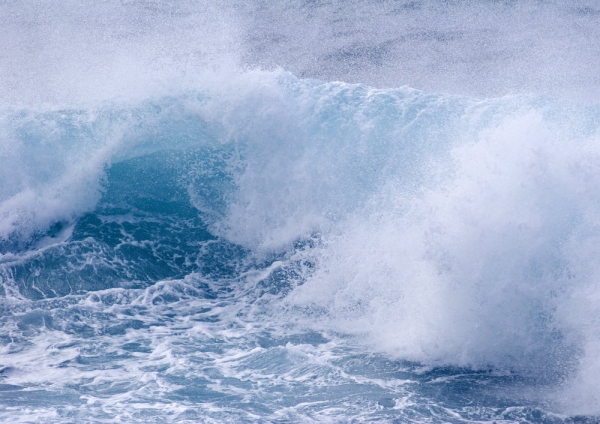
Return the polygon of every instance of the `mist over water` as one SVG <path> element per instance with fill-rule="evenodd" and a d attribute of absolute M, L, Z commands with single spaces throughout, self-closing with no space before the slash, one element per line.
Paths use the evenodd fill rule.
<path fill-rule="evenodd" d="M 0 418 L 12 422 L 595 422 L 600 415 L 600 296 L 598 254 L 600 243 L 600 83 L 600 10 L 594 2 L 506 1 L 402 1 L 177 2 L 141 1 L 0 3 L 0 356 Z"/>
<path fill-rule="evenodd" d="M 545 1 L 389 1 L 367 2 L 314 1 L 266 2 L 213 2 L 109 1 L 91 5 L 75 1 L 59 2 L 6 2 L 1 5 L 2 35 L 2 96 L 4 104 L 14 105 L 31 102 L 79 101 L 154 95 L 159 88 L 169 90 L 195 84 L 207 71 L 230 72 L 251 68 L 274 69 L 280 67 L 300 77 L 359 83 L 381 88 L 394 88 L 406 85 L 430 92 L 486 97 L 523 93 L 534 93 L 594 101 L 598 94 L 598 8 L 594 1 L 561 2 Z"/>

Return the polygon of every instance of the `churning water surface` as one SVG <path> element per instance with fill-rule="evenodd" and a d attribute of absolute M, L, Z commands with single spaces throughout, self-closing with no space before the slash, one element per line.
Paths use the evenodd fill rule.
<path fill-rule="evenodd" d="M 110 1 L 96 2 L 0 2 L 0 258 L 0 420 L 7 422 L 413 422 L 594 423 L 600 420 L 600 85 L 600 10 L 593 1 L 365 1 Z"/>

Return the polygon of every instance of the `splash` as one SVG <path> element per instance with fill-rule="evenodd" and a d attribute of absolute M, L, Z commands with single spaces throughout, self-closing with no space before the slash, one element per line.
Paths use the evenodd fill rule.
<path fill-rule="evenodd" d="M 598 251 L 600 110 L 594 99 L 596 61 L 593 49 L 598 17 L 593 5 L 520 2 L 470 4 L 427 1 L 369 3 L 303 2 L 279 4 L 107 2 L 89 7 L 72 1 L 68 13 L 54 4 L 0 4 L 2 45 L 0 124 L 0 338 L 2 419 L 66 421 L 119 419 L 139 422 L 158 415 L 168 420 L 235 420 L 360 421 L 534 422 L 596 419 L 600 397 L 595 382 L 599 374 Z"/>

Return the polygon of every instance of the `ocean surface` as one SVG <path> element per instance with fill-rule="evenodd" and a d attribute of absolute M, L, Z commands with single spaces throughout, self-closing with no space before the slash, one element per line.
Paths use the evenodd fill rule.
<path fill-rule="evenodd" d="M 174 1 L 153 0 L 59 1 L 0 1 L 0 422 L 20 423 L 600 423 L 600 8 L 595 1 L 390 0 Z"/>

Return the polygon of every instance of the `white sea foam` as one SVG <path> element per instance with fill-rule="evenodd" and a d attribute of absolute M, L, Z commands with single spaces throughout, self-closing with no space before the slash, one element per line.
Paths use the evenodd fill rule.
<path fill-rule="evenodd" d="M 373 347 L 398 357 L 409 358 L 425 363 L 510 369 L 544 378 L 564 378 L 582 373 L 575 381 L 586 381 L 585 397 L 567 403 L 571 412 L 598 413 L 597 392 L 589 388 L 597 367 L 598 322 L 597 249 L 598 186 L 599 138 L 595 132 L 583 137 L 558 129 L 538 112 L 534 111 L 482 130 L 471 140 L 452 147 L 449 162 L 432 168 L 434 184 L 426 184 L 414 193 L 398 187 L 393 180 L 372 198 L 372 203 L 339 223 L 318 252 L 316 274 L 286 300 L 293 305 L 317 306 L 327 311 L 326 327 L 364 334 Z"/>
<path fill-rule="evenodd" d="M 414 392 L 405 391 L 404 379 L 385 380 L 348 371 L 340 363 L 358 352 L 417 361 L 425 366 L 446 365 L 510 372 L 548 384 L 553 407 L 570 414 L 599 414 L 600 320 L 598 278 L 600 151 L 598 96 L 598 11 L 595 2 L 337 2 L 156 2 L 3 2 L 0 7 L 0 279 L 8 298 L 3 306 L 3 382 L 70 394 L 69 407 L 17 406 L 0 416 L 5 420 L 80 418 L 140 420 L 159 410 L 172 420 L 200 419 L 192 404 L 203 401 L 212 417 L 258 419 L 265 404 L 270 418 L 331 420 L 351 411 L 368 420 L 385 408 L 412 411 Z M 44 252 L 19 255 L 22 246 L 45 249 L 68 241 L 75 220 L 95 208 L 105 188 L 106 171 L 113 163 L 169 150 L 193 151 L 203 145 L 216 150 L 215 158 L 180 172 L 179 179 L 214 235 L 245 248 L 257 263 L 276 254 L 278 261 L 226 281 L 205 281 L 193 274 L 184 283 L 163 281 L 148 289 L 109 289 L 48 306 L 15 299 L 19 286 L 11 267 Z M 378 403 L 375 397 L 352 398 L 328 389 L 347 385 L 394 395 Z M 333 337 L 315 343 L 286 341 L 286 328 L 295 336 L 306 326 Z M 278 391 L 281 386 L 293 393 L 295 384 L 310 388 L 306 402 L 286 404 Z M 229 284 L 219 300 L 206 300 L 196 291 L 201 284 Z M 265 285 L 287 271 L 289 293 Z M 205 392 L 178 393 L 187 379 L 204 384 Z M 182 293 L 195 293 L 172 309 L 167 300 Z M 230 396 L 238 402 L 232 407 L 209 396 Z M 83 398 L 87 403 L 81 417 L 73 407 Z M 352 349 L 345 350 L 346 334 L 356 335 Z M 566 102 L 563 98 L 586 99 L 588 105 Z M 110 319 L 122 320 L 124 328 L 110 327 Z M 95 336 L 86 340 L 86 324 Z"/>
<path fill-rule="evenodd" d="M 534 97 L 509 97 L 482 102 L 460 97 L 427 94 L 411 89 L 379 90 L 360 85 L 301 80 L 283 71 L 239 73 L 234 79 L 214 78 L 209 85 L 179 99 L 148 100 L 132 111 L 76 113 L 64 122 L 61 110 L 12 121 L 7 127 L 20 137 L 15 144 L 6 143 L 2 235 L 6 239 L 16 234 L 25 238 L 59 220 L 68 220 L 94 207 L 107 163 L 162 149 L 187 148 L 218 141 L 231 152 L 225 169 L 235 182 L 234 190 L 219 194 L 227 202 L 224 210 L 212 217 L 212 232 L 252 250 L 258 256 L 289 250 L 296 240 L 316 236 L 318 245 L 295 254 L 305 256 L 311 265 L 306 282 L 283 301 L 289 311 L 300 306 L 326 313 L 316 328 L 361 334 L 368 346 L 396 357 L 431 364 L 508 369 L 550 381 L 567 378 L 576 393 L 595 371 L 598 337 L 594 324 L 600 317 L 595 302 L 598 204 L 598 139 L 595 108 Z M 596 396 L 587 390 L 588 400 L 580 400 L 581 411 L 595 411 Z M 138 129 L 140 122 L 152 122 L 152 131 Z"/>

